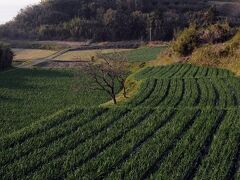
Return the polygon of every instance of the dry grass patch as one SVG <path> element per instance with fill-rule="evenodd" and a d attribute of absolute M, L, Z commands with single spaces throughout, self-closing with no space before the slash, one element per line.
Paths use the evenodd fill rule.
<path fill-rule="evenodd" d="M 182 60 L 181 59 L 181 58 L 172 52 L 171 48 L 170 47 L 168 48 L 163 52 L 158 55 L 157 59 L 149 62 L 148 63 L 147 65 L 150 66 L 159 66 L 173 64 L 177 63 Z"/>
<path fill-rule="evenodd" d="M 15 55 L 14 60 L 17 61 L 22 61 L 38 59 L 44 58 L 52 55 L 55 53 L 56 53 L 56 51 L 48 50 L 32 49 L 15 49 L 13 50 Z"/>
<path fill-rule="evenodd" d="M 210 45 L 206 45 L 202 47 L 195 50 L 190 60 L 190 63 L 200 65 L 207 66 L 211 66 L 229 69 L 238 75 L 240 75 L 240 32 L 239 32 L 229 41 L 225 43 L 221 44 Z"/>
<path fill-rule="evenodd" d="M 95 57 L 98 52 L 100 52 L 104 54 L 112 53 L 116 51 L 118 52 L 129 51 L 132 49 L 105 49 L 103 50 L 84 50 L 74 51 L 70 51 L 66 53 L 65 53 L 62 55 L 55 58 L 55 60 L 68 61 L 68 60 L 71 61 L 77 60 L 80 61 L 87 61 L 93 57 L 93 56 Z"/>

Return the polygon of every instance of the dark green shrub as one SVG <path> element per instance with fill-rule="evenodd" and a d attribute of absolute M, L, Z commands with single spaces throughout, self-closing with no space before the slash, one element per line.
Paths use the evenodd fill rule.
<path fill-rule="evenodd" d="M 3 70 L 7 68 L 11 67 L 14 55 L 10 48 L 6 46 L 2 45 L 0 45 L 0 70 Z"/>
<path fill-rule="evenodd" d="M 172 47 L 175 52 L 182 56 L 186 56 L 191 54 L 193 51 L 198 45 L 198 32 L 195 26 L 192 26 L 186 29 L 181 33 L 180 34 L 177 38 L 175 42 L 174 42 Z"/>

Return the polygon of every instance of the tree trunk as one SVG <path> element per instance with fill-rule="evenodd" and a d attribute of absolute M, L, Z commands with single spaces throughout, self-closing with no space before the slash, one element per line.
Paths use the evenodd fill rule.
<path fill-rule="evenodd" d="M 112 95 L 112 99 L 115 105 L 117 104 L 116 96 L 114 95 Z"/>
<path fill-rule="evenodd" d="M 121 86 L 123 90 L 123 94 L 124 98 L 127 98 L 127 94 L 125 85 L 125 81 L 123 79 L 121 82 Z"/>
<path fill-rule="evenodd" d="M 127 94 L 125 85 L 123 85 L 123 92 L 124 98 L 127 98 Z"/>
<path fill-rule="evenodd" d="M 117 104 L 116 97 L 114 89 L 114 85 L 111 89 L 111 96 L 113 101 L 115 105 Z"/>

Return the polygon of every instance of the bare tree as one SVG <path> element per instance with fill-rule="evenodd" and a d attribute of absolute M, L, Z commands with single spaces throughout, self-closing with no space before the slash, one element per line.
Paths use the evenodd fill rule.
<path fill-rule="evenodd" d="M 98 90 L 107 92 L 112 99 L 115 105 L 116 103 L 117 105 L 116 95 L 118 86 L 118 82 L 120 84 L 121 88 L 123 91 L 123 95 L 126 99 L 127 97 L 126 87 L 125 84 L 126 78 L 128 74 L 128 63 L 127 59 L 124 55 L 123 53 L 120 53 L 116 51 L 112 52 L 114 53 L 108 54 L 98 53 L 96 57 L 101 62 L 95 62 L 95 58 L 92 57 L 90 62 L 86 63 L 86 64 L 83 68 L 84 71 L 93 79 L 93 83 L 89 84 L 87 88 L 94 90 Z"/>

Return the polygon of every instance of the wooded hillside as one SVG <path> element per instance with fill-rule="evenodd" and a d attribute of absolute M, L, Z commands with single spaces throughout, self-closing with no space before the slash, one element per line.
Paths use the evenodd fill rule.
<path fill-rule="evenodd" d="M 42 0 L 40 4 L 28 7 L 21 10 L 14 20 L 4 25 L 0 26 L 0 38 L 17 39 L 57 40 L 87 40 L 102 41 L 137 40 L 171 40 L 179 31 L 193 22 L 198 24 L 205 25 L 214 21 L 223 21 L 228 20 L 232 26 L 240 24 L 240 13 L 236 12 L 234 14 L 228 13 L 234 6 L 229 6 L 225 7 L 224 3 L 216 1 L 200 0 Z"/>

